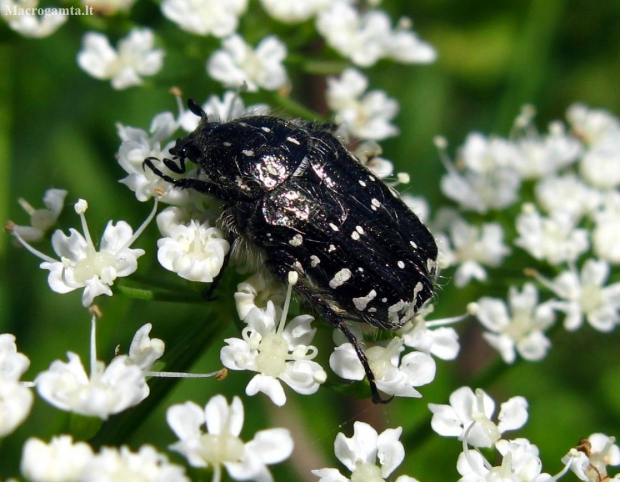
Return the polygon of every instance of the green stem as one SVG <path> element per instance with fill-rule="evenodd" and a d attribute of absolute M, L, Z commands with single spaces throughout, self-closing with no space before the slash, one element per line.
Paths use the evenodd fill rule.
<path fill-rule="evenodd" d="M 204 300 L 199 293 L 191 292 L 181 293 L 177 291 L 170 291 L 155 289 L 143 289 L 130 287 L 119 283 L 115 286 L 114 291 L 128 298 L 146 301 L 163 301 L 170 302 L 193 303 L 204 303 Z"/>

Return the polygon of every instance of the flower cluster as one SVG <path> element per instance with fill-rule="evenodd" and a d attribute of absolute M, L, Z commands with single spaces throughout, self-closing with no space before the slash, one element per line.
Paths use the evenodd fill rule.
<path fill-rule="evenodd" d="M 97 454 L 86 442 L 74 442 L 71 436 L 67 435 L 53 437 L 48 444 L 37 438 L 30 438 L 25 442 L 21 463 L 21 472 L 31 482 L 49 482 L 53 481 L 74 482 L 111 482 L 121 480 L 147 480 L 155 482 L 190 482 L 183 467 L 170 463 L 166 455 L 159 452 L 150 445 L 142 445 L 136 453 L 126 446 L 116 447 L 102 447 Z"/>
<path fill-rule="evenodd" d="M 450 394 L 450 405 L 429 404 L 429 408 L 433 414 L 431 424 L 434 431 L 440 435 L 448 437 L 457 437 L 463 444 L 463 452 L 459 455 L 456 468 L 461 476 L 460 482 L 489 482 L 503 480 L 526 482 L 557 481 L 570 470 L 581 480 L 589 482 L 599 482 L 603 480 L 620 480 L 620 474 L 611 479 L 607 474 L 607 465 L 620 465 L 620 448 L 614 444 L 615 439 L 599 433 L 581 441 L 578 447 L 570 449 L 566 456 L 561 459 L 565 466 L 555 477 L 542 472 L 542 462 L 539 456 L 539 449 L 526 438 L 518 438 L 510 440 L 502 438 L 504 432 L 521 428 L 528 419 L 528 403 L 523 397 L 517 396 L 501 404 L 497 423 L 492 420 L 495 409 L 495 401 L 481 389 L 473 391 L 468 387 L 462 387 Z M 502 461 L 495 466 L 485 458 L 480 448 L 494 447 Z"/>
<path fill-rule="evenodd" d="M 619 263 L 617 241 L 620 237 L 620 224 L 616 223 L 620 196 L 620 181 L 617 177 L 615 146 L 620 145 L 620 120 L 607 112 L 576 104 L 568 109 L 567 116 L 570 131 L 559 121 L 551 123 L 547 134 L 539 134 L 533 125 L 533 110 L 526 107 L 517 119 L 510 139 L 487 137 L 478 133 L 470 134 L 461 148 L 456 165 L 445 156 L 445 142 L 438 140 L 447 172 L 442 181 L 442 193 L 458 204 L 461 214 L 447 208 L 438 213 L 435 222 L 438 231 L 445 232 L 442 258 L 444 266 L 455 266 L 455 285 L 462 288 L 472 280 L 484 281 L 488 279 L 487 269 L 503 266 L 509 256 L 527 255 L 531 268 L 528 272 L 537 283 L 528 282 L 520 289 L 510 285 L 508 306 L 503 300 L 486 296 L 478 301 L 475 314 L 486 330 L 485 338 L 499 352 L 506 363 L 514 363 L 517 353 L 526 360 L 541 360 L 546 354 L 551 344 L 545 333 L 555 322 L 558 315 L 562 315 L 565 329 L 575 331 L 587 322 L 598 331 L 612 331 L 620 321 L 620 283 L 609 281 L 611 268 Z M 513 210 L 517 202 L 522 203 L 513 223 L 496 221 L 479 225 L 467 223 L 467 212 L 490 217 L 497 210 Z M 541 288 L 553 296 L 541 302 L 539 292 Z M 517 233 L 509 239 L 505 233 Z"/>

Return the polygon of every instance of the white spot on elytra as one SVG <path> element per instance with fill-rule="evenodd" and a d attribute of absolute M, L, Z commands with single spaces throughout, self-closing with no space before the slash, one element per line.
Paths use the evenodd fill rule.
<path fill-rule="evenodd" d="M 351 238 L 356 241 L 360 239 L 360 236 L 358 232 L 357 231 L 353 231 L 351 234 Z"/>
<path fill-rule="evenodd" d="M 311 267 L 315 267 L 321 262 L 320 258 L 319 258 L 315 255 L 311 255 L 310 259 L 311 261 Z"/>
<path fill-rule="evenodd" d="M 328 252 L 332 252 L 336 250 L 336 247 L 332 244 L 330 244 L 328 251 Z"/>
<path fill-rule="evenodd" d="M 370 177 L 368 177 L 370 181 L 374 181 L 376 180 L 374 176 L 370 175 L 368 176 Z"/>
<path fill-rule="evenodd" d="M 262 129 L 262 130 L 267 133 L 271 132 L 271 129 L 265 126 L 264 126 L 260 128 Z"/>
<path fill-rule="evenodd" d="M 242 150 L 242 154 L 249 157 L 254 156 L 254 151 L 252 150 Z"/>
<path fill-rule="evenodd" d="M 381 203 L 378 199 L 374 198 L 372 198 L 371 203 L 374 206 L 378 208 L 379 207 L 381 207 Z"/>
<path fill-rule="evenodd" d="M 303 236 L 300 234 L 296 234 L 294 237 L 289 240 L 289 244 L 292 246 L 296 247 L 299 246 L 303 244 Z"/>
<path fill-rule="evenodd" d="M 418 282 L 414 288 L 412 300 L 415 302 L 418 296 L 418 294 L 422 292 L 423 288 L 423 284 L 420 282 Z"/>
<path fill-rule="evenodd" d="M 413 241 L 411 239 L 410 244 L 414 249 L 418 249 L 418 245 Z"/>
<path fill-rule="evenodd" d="M 352 300 L 356 309 L 359 311 L 364 311 L 367 307 L 368 303 L 372 301 L 376 296 L 377 294 L 375 290 L 373 288 L 366 296 L 357 298 L 353 298 Z"/>
<path fill-rule="evenodd" d="M 359 182 L 359 183 L 362 187 L 366 187 L 367 186 L 365 182 L 362 180 L 357 181 Z"/>
<path fill-rule="evenodd" d="M 352 274 L 350 270 L 345 268 L 336 273 L 329 283 L 330 288 L 335 289 L 342 285 L 351 278 Z"/>
<path fill-rule="evenodd" d="M 363 272 L 364 272 L 364 271 L 363 267 L 358 267 L 358 271 Z"/>
<path fill-rule="evenodd" d="M 223 141 L 223 145 L 226 147 L 229 147 L 233 144 L 230 142 L 225 141 L 224 143 Z"/>
<path fill-rule="evenodd" d="M 401 260 L 400 259 L 397 263 L 397 264 L 400 269 L 404 269 L 405 265 L 405 263 Z"/>
<path fill-rule="evenodd" d="M 365 233 L 363 228 L 362 227 L 358 225 L 357 227 L 356 225 L 356 231 L 361 235 L 363 235 Z"/>
<path fill-rule="evenodd" d="M 383 298 L 380 300 L 384 303 L 388 302 L 387 301 L 387 298 Z"/>
<path fill-rule="evenodd" d="M 331 229 L 335 231 L 339 231 L 339 229 L 335 224 L 331 223 L 329 224 L 331 228 Z"/>
<path fill-rule="evenodd" d="M 300 142 L 296 139 L 291 137 L 287 137 L 286 139 L 287 141 L 296 145 L 300 145 Z"/>

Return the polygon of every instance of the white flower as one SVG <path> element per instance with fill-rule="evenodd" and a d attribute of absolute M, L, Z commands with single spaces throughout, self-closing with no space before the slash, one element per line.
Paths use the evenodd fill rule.
<path fill-rule="evenodd" d="M 182 454 L 192 467 L 212 467 L 214 472 L 213 481 L 221 479 L 222 464 L 225 467 L 230 477 L 236 480 L 254 480 L 262 482 L 269 482 L 273 480 L 267 465 L 278 463 L 289 457 L 293 449 L 293 441 L 287 429 L 277 428 L 259 431 L 251 441 L 244 443 L 239 437 L 244 421 L 244 411 L 242 402 L 238 397 L 234 397 L 230 407 L 222 395 L 216 395 L 209 401 L 204 409 L 192 402 L 171 406 L 167 411 L 167 422 L 180 440 L 169 448 Z M 206 423 L 207 432 L 202 431 Z"/>
<path fill-rule="evenodd" d="M 12 29 L 25 37 L 38 38 L 47 37 L 56 31 L 60 26 L 66 22 L 67 16 L 61 13 L 59 8 L 40 8 L 38 0 L 2 0 L 0 3 L 0 11 L 4 19 Z M 36 16 L 34 12 L 40 13 L 42 9 L 45 13 L 40 17 Z"/>
<path fill-rule="evenodd" d="M 419 39 L 411 29 L 411 22 L 407 19 L 401 19 L 396 29 L 392 30 L 390 17 L 384 12 L 379 10 L 370 10 L 362 14 L 347 2 L 337 1 L 319 12 L 316 23 L 317 30 L 325 39 L 327 43 L 342 55 L 350 59 L 357 65 L 364 67 L 373 66 L 380 58 L 391 58 L 402 63 L 426 63 L 433 62 L 437 54 L 431 45 Z"/>
<path fill-rule="evenodd" d="M 314 15 L 319 11 L 329 5 L 329 0 L 261 0 L 261 4 L 270 16 L 282 22 L 289 23 L 296 23 L 305 21 Z"/>
<path fill-rule="evenodd" d="M 189 478 L 185 474 L 184 467 L 170 463 L 166 455 L 160 453 L 153 447 L 149 445 L 143 445 L 135 454 L 127 447 L 121 445 L 120 449 L 113 447 L 103 447 L 100 452 L 90 459 L 83 469 L 79 482 L 112 482 L 133 480 L 147 482 L 189 482 Z"/>
<path fill-rule="evenodd" d="M 605 142 L 609 139 L 620 136 L 620 121 L 610 113 L 601 109 L 592 109 L 582 104 L 573 104 L 567 111 L 567 117 L 575 134 L 585 142 L 590 147 L 594 148 L 600 144 Z"/>
<path fill-rule="evenodd" d="M 129 247 L 137 238 L 155 214 L 156 204 L 151 214 L 135 234 L 130 226 L 124 221 L 119 221 L 115 226 L 110 220 L 101 238 L 100 249 L 96 250 L 88 229 L 84 215 L 87 208 L 87 201 L 79 200 L 74 206 L 82 221 L 84 236 L 71 227 L 69 237 L 58 229 L 52 236 L 52 245 L 60 260 L 56 260 L 39 252 L 27 244 L 17 233 L 12 233 L 22 244 L 34 254 L 44 260 L 39 267 L 49 270 L 48 283 L 53 291 L 64 294 L 79 288 L 85 288 L 81 298 L 85 308 L 91 305 L 95 297 L 103 294 L 112 296 L 111 288 L 116 278 L 131 275 L 137 268 L 137 258 L 144 254 L 144 250 Z"/>
<path fill-rule="evenodd" d="M 404 460 L 405 452 L 403 445 L 399 440 L 402 430 L 401 426 L 395 429 L 387 429 L 380 434 L 369 425 L 363 422 L 355 421 L 354 426 L 354 435 L 349 439 L 342 433 L 338 433 L 334 445 L 334 449 L 336 456 L 340 461 L 351 473 L 350 479 L 345 477 L 336 469 L 328 468 L 312 470 L 313 474 L 320 477 L 319 482 L 371 481 L 381 481 L 388 478 L 392 473 Z M 405 476 L 401 476 L 396 479 L 396 482 L 412 481 L 415 479 Z"/>
<path fill-rule="evenodd" d="M 568 454 L 562 458 L 562 462 L 565 463 L 568 469 L 572 470 L 579 479 L 589 482 L 596 482 L 604 480 L 617 480 L 617 475 L 612 479 L 608 476 L 607 469 L 608 465 L 616 466 L 620 464 L 620 449 L 615 443 L 615 438 L 601 433 L 595 433 L 586 439 L 582 439 L 577 448 L 571 448 Z"/>
<path fill-rule="evenodd" d="M 89 445 L 83 442 L 73 443 L 72 437 L 68 435 L 61 435 L 53 438 L 48 444 L 37 438 L 29 438 L 24 445 L 21 462 L 21 472 L 30 482 L 78 482 L 85 466 L 93 456 L 93 452 Z"/>
<path fill-rule="evenodd" d="M 432 357 L 427 353 L 419 351 L 408 352 L 401 357 L 404 352 L 404 339 L 399 337 L 394 337 L 389 340 L 381 341 L 370 347 L 364 347 L 363 349 L 374 376 L 377 388 L 388 395 L 417 398 L 422 396 L 415 388 L 429 383 L 435 378 L 436 364 Z M 364 368 L 353 346 L 340 330 L 335 330 L 333 336 L 337 345 L 329 360 L 330 366 L 335 373 L 342 378 L 349 380 L 363 380 L 366 375 Z M 357 323 L 348 327 L 358 340 L 363 340 L 362 328 Z"/>
<path fill-rule="evenodd" d="M 175 141 L 171 141 L 162 147 L 162 142 L 170 137 L 178 129 L 179 125 L 172 113 L 167 112 L 156 115 L 153 119 L 148 133 L 138 128 L 117 124 L 117 130 L 122 142 L 118 154 L 118 163 L 129 175 L 120 181 L 135 193 L 138 200 L 143 202 L 157 196 L 165 203 L 180 205 L 187 204 L 190 200 L 192 190 L 185 190 L 175 187 L 154 173 L 151 169 L 142 167 L 146 158 L 162 159 L 172 157 L 168 151 L 175 145 Z M 157 168 L 170 177 L 178 178 L 179 174 L 171 171 L 162 163 L 156 163 Z M 159 192 L 165 193 L 159 197 Z"/>
<path fill-rule="evenodd" d="M 281 311 L 280 307 L 285 300 L 286 296 L 286 292 L 282 287 L 282 283 L 272 278 L 268 278 L 261 273 L 257 273 L 237 286 L 237 290 L 234 294 L 235 301 L 238 315 L 241 320 L 252 326 L 256 326 L 260 324 L 267 324 L 281 316 Z"/>
<path fill-rule="evenodd" d="M 19 378 L 28 369 L 30 362 L 28 358 L 17 350 L 14 334 L 0 334 L 0 438 L 7 436 L 15 430 L 26 418 L 30 411 L 33 401 L 33 396 L 31 390 L 20 383 Z"/>
<path fill-rule="evenodd" d="M 513 162 L 516 154 L 514 147 L 509 143 L 500 139 L 493 139 L 489 140 L 479 134 L 474 133 L 469 135 L 464 145 L 459 152 L 460 160 L 457 167 L 448 157 L 443 146 L 446 142 L 441 139 L 435 141 L 439 145 L 443 163 L 448 173 L 441 178 L 441 189 L 445 196 L 459 203 L 459 207 L 464 210 L 471 210 L 483 214 L 492 209 L 503 209 L 513 204 L 518 198 L 518 193 L 521 183 L 521 179 L 518 173 L 508 166 Z"/>
<path fill-rule="evenodd" d="M 620 322 L 620 282 L 605 286 L 609 273 L 610 268 L 608 263 L 602 260 L 588 259 L 584 263 L 580 274 L 573 268 L 563 272 L 552 281 L 539 276 L 539 280 L 561 299 L 553 302 L 554 308 L 565 313 L 564 325 L 567 330 L 574 331 L 582 326 L 584 317 L 591 326 L 598 331 L 609 332 Z"/>
<path fill-rule="evenodd" d="M 514 430 L 523 426 L 527 420 L 527 401 L 522 397 L 518 396 L 510 399 L 501 405 L 497 424 L 491 421 L 495 408 L 495 402 L 482 389 L 476 389 L 475 394 L 470 387 L 462 387 L 450 394 L 450 405 L 428 404 L 429 408 L 433 414 L 431 425 L 434 431 L 443 436 L 452 436 L 465 441 L 470 445 L 476 447 L 489 447 L 498 441 L 502 433 L 508 430 Z"/>
<path fill-rule="evenodd" d="M 214 79 L 221 82 L 228 87 L 238 88 L 245 83 L 249 92 L 255 92 L 262 88 L 266 90 L 276 90 L 284 87 L 289 83 L 286 71 L 282 63 L 287 54 L 286 46 L 274 35 L 263 38 L 254 51 L 241 37 L 236 34 L 226 38 L 222 42 L 223 49 L 215 52 L 210 58 L 207 64 L 208 74 Z"/>
<path fill-rule="evenodd" d="M 15 225 L 11 230 L 17 231 L 21 238 L 29 242 L 36 242 L 42 240 L 45 234 L 51 227 L 55 225 L 62 210 L 64 205 L 64 200 L 67 194 L 67 190 L 57 189 L 50 189 L 45 192 L 43 199 L 46 208 L 40 209 L 36 209 L 29 204 L 25 199 L 19 197 L 19 202 L 21 206 L 30 217 L 30 226 L 23 226 Z"/>
<path fill-rule="evenodd" d="M 180 224 L 173 228 L 168 237 L 158 240 L 158 260 L 163 267 L 178 274 L 182 278 L 192 281 L 211 282 L 220 273 L 226 256 L 230 249 L 230 244 L 224 237 L 223 232 L 219 229 L 211 226 L 209 222 L 200 223 L 193 219 L 187 224 Z"/>
<path fill-rule="evenodd" d="M 459 482 L 496 482 L 500 481 L 521 482 L 541 482 L 551 479 L 551 476 L 545 473 L 541 474 L 542 466 L 538 448 L 526 439 L 519 438 L 514 440 L 499 440 L 495 445 L 499 453 L 503 456 L 501 464 L 494 467 L 484 459 L 481 453 L 473 450 L 467 450 L 459 455 L 457 463 L 457 469 L 462 476 Z"/>
<path fill-rule="evenodd" d="M 152 339 L 148 336 L 152 328 L 152 324 L 148 323 L 140 328 L 135 334 L 130 347 L 127 361 L 139 367 L 143 372 L 148 371 L 157 360 L 163 355 L 165 348 L 164 342 L 160 339 L 154 338 Z"/>
<path fill-rule="evenodd" d="M 590 148 L 583 156 L 580 163 L 580 173 L 586 182 L 599 189 L 604 190 L 616 188 L 620 185 L 620 169 L 617 168 L 620 164 L 620 133 L 618 137 L 610 138 L 597 144 L 595 148 Z"/>
<path fill-rule="evenodd" d="M 452 327 L 437 326 L 444 324 L 457 322 L 465 317 L 460 317 L 444 320 L 427 321 L 425 318 L 434 311 L 434 305 L 427 301 L 415 315 L 414 318 L 401 328 L 398 333 L 402 336 L 405 345 L 414 348 L 419 351 L 432 355 L 444 360 L 454 360 L 458 354 L 460 347 L 457 333 Z"/>
<path fill-rule="evenodd" d="M 510 167 L 518 163 L 519 158 L 519 154 L 518 150 L 514 144 L 504 139 L 496 137 L 488 138 L 478 132 L 473 132 L 468 135 L 463 146 L 459 150 L 459 161 L 467 168 L 478 173 L 491 173 L 497 169 L 502 168 Z"/>
<path fill-rule="evenodd" d="M 188 0 L 165 0 L 161 6 L 162 11 L 166 17 L 176 23 L 183 29 L 189 32 L 200 35 L 213 35 L 217 37 L 223 37 L 233 34 L 237 29 L 239 16 L 246 12 L 248 0 L 203 0 L 199 2 Z"/>
<path fill-rule="evenodd" d="M 284 382 L 297 392 L 306 395 L 315 393 L 326 378 L 326 373 L 320 365 L 312 360 L 317 355 L 317 349 L 310 345 L 316 331 L 310 325 L 314 318 L 309 315 L 300 315 L 288 322 L 283 330 L 276 324 L 274 308 L 267 311 L 274 314 L 272 318 L 253 319 L 242 332 L 243 339 L 233 338 L 224 339 L 228 346 L 223 347 L 219 355 L 224 366 L 233 370 L 248 370 L 258 372 L 252 379 L 246 388 L 246 394 L 252 396 L 259 392 L 265 393 L 276 405 L 281 406 L 286 403 L 286 395 L 279 380 Z M 273 303 L 269 300 L 268 305 Z"/>
<path fill-rule="evenodd" d="M 598 473 L 595 475 L 593 474 L 595 478 L 590 478 L 589 474 L 591 467 L 589 460 L 588 455 L 582 451 L 574 448 L 571 448 L 568 454 L 564 456 L 561 460 L 565 464 L 568 469 L 572 470 L 579 479 L 588 482 L 597 482 L 602 479 L 598 478 Z"/>
<path fill-rule="evenodd" d="M 620 162 L 620 121 L 615 117 L 606 111 L 591 109 L 577 103 L 569 108 L 567 116 L 575 132 L 586 144 L 588 148 L 582 158 L 580 164 L 580 171 L 585 181 L 597 188 L 604 190 L 620 186 L 620 170 L 617 168 Z"/>
<path fill-rule="evenodd" d="M 368 79 L 356 69 L 350 68 L 344 71 L 340 78 L 328 77 L 327 102 L 330 108 L 336 112 L 336 121 L 346 127 L 347 132 L 360 139 L 381 140 L 398 134 L 398 129 L 390 121 L 396 116 L 399 107 L 397 101 L 387 96 L 385 92 L 378 90 L 366 92 L 368 85 Z"/>
<path fill-rule="evenodd" d="M 514 244 L 524 249 L 537 260 L 543 260 L 553 265 L 575 261 L 589 248 L 588 233 L 587 229 L 576 228 L 576 219 L 568 213 L 563 211 L 556 211 L 549 217 L 542 217 L 532 204 L 524 204 L 522 211 L 516 221 L 516 227 L 519 234 L 518 238 L 514 240 Z"/>
<path fill-rule="evenodd" d="M 133 29 L 128 36 L 118 42 L 118 51 L 114 50 L 105 35 L 94 32 L 86 33 L 83 39 L 83 47 L 78 56 L 78 63 L 80 67 L 92 76 L 98 79 L 105 80 L 111 79 L 113 88 L 121 90 L 136 85 L 142 84 L 142 76 L 148 76 L 156 74 L 162 67 L 164 51 L 159 49 L 154 49 L 154 36 L 152 31 L 148 29 Z"/>
<path fill-rule="evenodd" d="M 599 192 L 586 184 L 578 177 L 572 173 L 559 176 L 550 176 L 542 179 L 536 184 L 535 189 L 536 198 L 543 209 L 552 215 L 557 212 L 564 212 L 574 219 L 579 219 L 583 216 L 593 212 L 599 205 L 601 201 L 601 196 Z"/>
<path fill-rule="evenodd" d="M 595 221 L 595 225 L 592 231 L 592 241 L 594 252 L 598 257 L 611 263 L 616 265 L 620 264 L 620 193 L 616 191 L 607 193 L 604 197 L 599 210 L 592 215 Z"/>
<path fill-rule="evenodd" d="M 18 352 L 15 340 L 15 336 L 7 333 L 8 334 L 0 334 L 0 380 L 5 380 L 18 381 L 21 376 L 28 369 L 30 362 L 28 358 L 23 354 Z"/>
<path fill-rule="evenodd" d="M 34 398 L 31 390 L 23 385 L 18 381 L 13 379 L 0 377 L 0 440 L 13 432 L 26 418 L 30 412 Z"/>
<path fill-rule="evenodd" d="M 394 172 L 394 166 L 392 162 L 384 158 L 380 157 L 382 150 L 381 146 L 374 140 L 363 140 L 357 144 L 352 151 L 356 158 L 374 174 L 381 179 L 389 178 Z M 347 124 L 341 124 L 336 131 L 335 135 L 343 140 L 346 145 L 348 143 L 348 139 L 351 133 Z M 337 95 L 343 95 L 342 99 L 344 104 L 348 103 L 347 97 L 348 93 L 342 92 Z M 388 184 L 393 187 L 395 184 Z M 329 85 L 330 79 L 327 80 Z M 353 103 L 358 102 L 354 100 Z"/>
<path fill-rule="evenodd" d="M 589 453 L 588 455 L 590 463 L 597 469 L 597 473 L 603 478 L 607 473 L 607 465 L 616 466 L 620 465 L 620 448 L 615 443 L 615 437 L 610 437 L 601 433 L 594 433 L 588 437 L 589 449 Z"/>
<path fill-rule="evenodd" d="M 415 351 L 407 353 L 401 359 L 400 355 L 404 350 L 402 338 L 395 337 L 388 342 L 382 342 L 364 350 L 370 367 L 374 375 L 377 388 L 388 395 L 417 398 L 422 396 L 415 388 L 432 382 L 435 376 L 436 364 L 432 357 L 426 353 Z M 344 343 L 334 349 L 329 361 L 330 366 L 335 373 L 343 378 L 351 380 L 363 380 L 365 376 L 365 371 L 351 343 Z"/>
<path fill-rule="evenodd" d="M 577 139 L 566 134 L 564 127 L 561 123 L 555 122 L 550 125 L 550 134 L 541 137 L 528 131 L 528 135 L 518 138 L 514 143 L 519 155 L 511 161 L 511 167 L 519 173 L 522 179 L 538 179 L 552 174 L 576 161 L 582 152 L 582 145 Z"/>
<path fill-rule="evenodd" d="M 201 106 L 203 111 L 205 112 L 210 120 L 225 122 L 247 115 L 267 115 L 270 109 L 267 104 L 255 104 L 245 107 L 244 103 L 237 92 L 230 91 L 226 91 L 223 95 L 221 99 L 215 95 L 210 96 L 208 100 Z M 190 132 L 194 131 L 199 125 L 200 118 L 188 109 L 179 116 L 179 124 L 185 131 Z"/>
<path fill-rule="evenodd" d="M 90 378 L 87 374 L 78 355 L 68 352 L 68 364 L 58 360 L 53 362 L 48 370 L 40 373 L 36 378 L 35 382 L 39 395 L 51 404 L 62 410 L 75 412 L 83 415 L 99 417 L 104 420 L 111 415 L 122 411 L 137 404 L 148 396 L 149 390 L 142 370 L 134 364 L 127 364 L 127 356 L 116 356 L 106 368 L 103 362 L 97 361 L 91 369 Z"/>
<path fill-rule="evenodd" d="M 458 217 L 451 222 L 449 230 L 450 238 L 453 249 L 444 251 L 443 256 L 449 265 L 459 265 L 454 275 L 456 287 L 464 287 L 473 279 L 484 281 L 488 278 L 484 266 L 497 267 L 501 265 L 504 259 L 510 252 L 509 248 L 503 242 L 504 233 L 501 225 L 494 223 L 485 223 L 481 227 L 469 224 L 463 219 Z"/>
<path fill-rule="evenodd" d="M 499 351 L 504 361 L 510 364 L 515 362 L 517 352 L 525 359 L 531 361 L 541 360 L 546 354 L 550 346 L 550 342 L 543 332 L 555 322 L 555 315 L 553 309 L 553 304 L 549 302 L 538 305 L 538 292 L 534 284 L 526 282 L 520 294 L 514 286 L 510 287 L 509 294 L 510 314 L 504 301 L 499 299 L 484 297 L 479 300 L 476 315 L 483 326 L 490 331 L 482 334 L 489 344 Z"/>

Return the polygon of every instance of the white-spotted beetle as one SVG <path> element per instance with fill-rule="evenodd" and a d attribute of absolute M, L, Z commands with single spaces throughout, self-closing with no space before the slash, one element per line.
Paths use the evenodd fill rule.
<path fill-rule="evenodd" d="M 433 294 L 438 252 L 434 237 L 394 191 L 361 164 L 332 133 L 332 126 L 265 116 L 248 116 L 225 122 L 210 121 L 199 105 L 190 99 L 188 108 L 202 119 L 196 130 L 178 141 L 170 151 L 174 159 L 163 159 L 164 164 L 175 173 L 185 173 L 187 159 L 199 166 L 202 178 L 172 179 L 154 166 L 155 158 L 148 158 L 143 163 L 165 180 L 181 188 L 190 188 L 224 201 L 221 225 L 233 243 L 232 252 L 250 249 L 259 266 L 265 266 L 280 280 L 286 283 L 292 270 L 299 276 L 293 288 L 307 304 L 343 333 L 354 347 L 368 377 L 374 403 L 389 401 L 381 398 L 365 353 L 345 321 L 363 322 L 385 330 L 395 330 L 403 326 Z"/>

